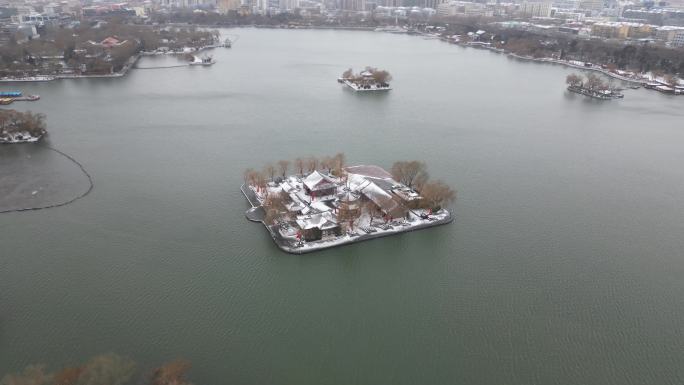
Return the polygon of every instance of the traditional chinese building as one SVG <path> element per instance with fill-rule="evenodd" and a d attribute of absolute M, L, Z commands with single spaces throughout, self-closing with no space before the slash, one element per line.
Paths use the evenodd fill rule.
<path fill-rule="evenodd" d="M 303 180 L 304 189 L 306 194 L 312 197 L 319 197 L 334 196 L 337 191 L 337 186 L 334 180 L 328 176 L 323 174 L 318 171 L 314 171 Z"/>

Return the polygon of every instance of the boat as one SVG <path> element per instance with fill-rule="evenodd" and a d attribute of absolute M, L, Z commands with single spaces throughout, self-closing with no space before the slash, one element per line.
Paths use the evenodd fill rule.
<path fill-rule="evenodd" d="M 189 63 L 190 65 L 194 65 L 209 66 L 215 64 L 215 62 L 211 56 L 205 56 L 201 58 L 196 57 L 198 56 L 193 56 L 194 60 Z"/>
<path fill-rule="evenodd" d="M 12 98 L 0 98 L 0 105 L 8 105 L 12 103 L 13 103 L 14 99 Z"/>
<path fill-rule="evenodd" d="M 40 95 L 26 95 L 28 96 L 24 96 L 12 98 L 15 101 L 36 101 L 40 99 Z"/>
<path fill-rule="evenodd" d="M 21 91 L 2 91 L 4 92 L 0 92 L 0 97 L 3 98 L 14 98 L 23 96 Z"/>

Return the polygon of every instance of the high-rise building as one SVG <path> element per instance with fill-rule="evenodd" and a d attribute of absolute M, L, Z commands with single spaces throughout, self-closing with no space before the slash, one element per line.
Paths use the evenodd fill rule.
<path fill-rule="evenodd" d="M 297 0 L 279 0 L 279 6 L 281 11 L 286 11 L 291 12 L 298 8 L 299 6 L 299 1 Z"/>
<path fill-rule="evenodd" d="M 604 0 L 581 0 L 579 4 L 580 9 L 599 11 L 603 10 L 604 6 Z"/>
<path fill-rule="evenodd" d="M 684 27 L 666 26 L 662 26 L 664 27 L 659 27 L 656 33 L 656 38 L 665 42 L 672 46 L 677 47 L 684 47 Z"/>
<path fill-rule="evenodd" d="M 218 0 L 217 8 L 218 8 L 219 13 L 226 14 L 232 11 L 236 11 L 240 8 L 241 4 L 241 0 Z"/>
<path fill-rule="evenodd" d="M 347 11 L 364 11 L 366 7 L 366 1 L 364 0 L 341 0 L 340 3 L 340 9 Z"/>
<path fill-rule="evenodd" d="M 551 13 L 551 2 L 532 2 L 524 1 L 520 7 L 520 12 L 523 17 L 550 17 Z"/>

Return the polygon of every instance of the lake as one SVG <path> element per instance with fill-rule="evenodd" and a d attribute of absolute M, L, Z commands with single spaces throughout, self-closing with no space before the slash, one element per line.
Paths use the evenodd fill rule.
<path fill-rule="evenodd" d="M 197 384 L 677 384 L 684 382 L 684 149 L 684 98 L 643 90 L 626 90 L 624 100 L 598 101 L 565 91 L 565 77 L 573 70 L 554 65 L 523 62 L 488 51 L 459 47 L 420 37 L 353 31 L 233 29 L 221 32 L 240 35 L 232 49 L 214 49 L 215 66 L 133 70 L 122 79 L 86 79 L 2 86 L 42 95 L 39 102 L 12 105 L 46 113 L 50 135 L 45 143 L 76 158 L 92 176 L 95 190 L 84 198 L 61 208 L 0 215 L 0 375 L 39 362 L 54 370 L 109 351 L 130 357 L 144 369 L 181 356 L 194 363 L 189 377 Z M 349 164 L 375 164 L 388 168 L 397 160 L 423 160 L 434 178 L 443 180 L 458 189 L 453 224 L 299 256 L 281 253 L 262 226 L 245 220 L 246 202 L 239 189 L 246 168 L 298 157 L 331 155 L 344 151 Z M 44 147 L 0 148 L 5 184 L 49 174 L 79 179 Z M 381 94 L 355 94 L 335 81 L 344 70 L 368 65 L 386 69 L 393 74 L 392 91 Z M 140 67 L 175 65 L 178 58 L 149 56 L 138 63 Z"/>

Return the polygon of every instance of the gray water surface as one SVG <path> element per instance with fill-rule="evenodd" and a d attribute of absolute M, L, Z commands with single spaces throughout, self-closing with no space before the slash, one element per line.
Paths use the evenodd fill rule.
<path fill-rule="evenodd" d="M 129 356 L 145 368 L 182 356 L 194 363 L 191 377 L 196 384 L 675 384 L 684 383 L 684 124 L 684 99 L 644 90 L 628 90 L 624 100 L 596 101 L 564 91 L 565 67 L 516 61 L 491 52 L 458 47 L 417 37 L 364 32 L 244 30 L 223 31 L 241 35 L 233 49 L 213 50 L 216 66 L 133 71 L 123 79 L 76 80 L 18 86 L 24 93 L 41 93 L 41 101 L 17 106 L 47 113 L 51 145 L 77 158 L 92 175 L 95 188 L 90 195 L 65 208 L 0 215 L 0 374 L 19 370 L 29 363 L 46 363 L 52 370 L 110 351 Z M 454 224 L 302 256 L 286 255 L 277 249 L 263 227 L 243 218 L 247 205 L 239 190 L 244 169 L 298 156 L 345 154 L 350 163 L 390 166 L 395 160 L 425 160 L 433 176 L 457 187 Z M 355 95 L 334 81 L 347 68 L 367 65 L 388 69 L 394 76 L 392 92 L 374 95 Z M 175 57 L 143 58 L 139 66 L 174 65 Z M 2 168 L 22 161 L 2 145 Z"/>

